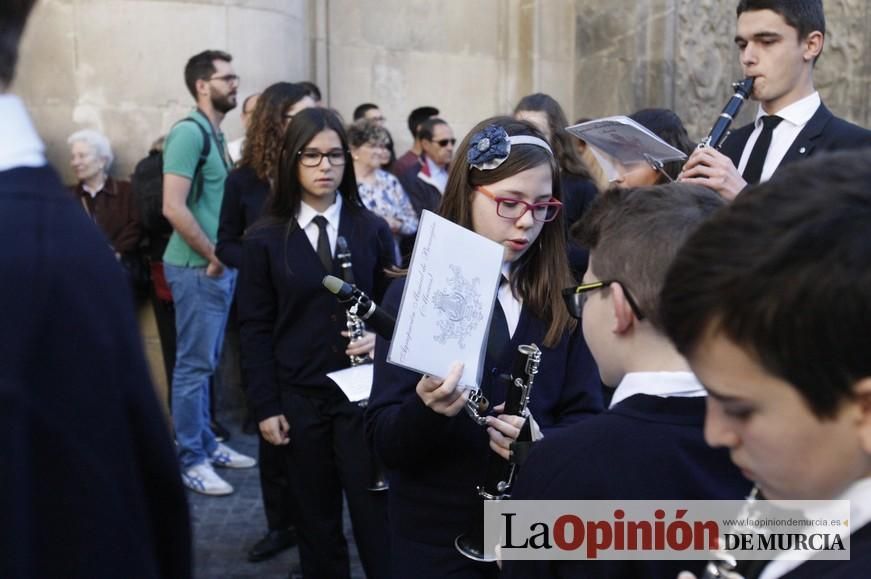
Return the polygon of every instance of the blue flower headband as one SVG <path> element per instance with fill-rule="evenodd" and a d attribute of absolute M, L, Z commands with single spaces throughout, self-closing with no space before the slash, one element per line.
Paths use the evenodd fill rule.
<path fill-rule="evenodd" d="M 541 147 L 553 155 L 551 148 L 545 141 L 538 137 L 527 135 L 521 135 L 509 136 L 503 127 L 496 125 L 489 125 L 471 137 L 467 155 L 467 159 L 471 167 L 481 170 L 491 170 L 497 168 L 509 157 L 512 145 L 528 144 Z"/>

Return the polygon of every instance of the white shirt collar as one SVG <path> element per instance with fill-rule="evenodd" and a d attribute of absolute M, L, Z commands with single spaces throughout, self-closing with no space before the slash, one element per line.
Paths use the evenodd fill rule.
<path fill-rule="evenodd" d="M 502 274 L 510 283 L 501 284 L 497 292 L 497 298 L 504 312 L 509 331 L 509 335 L 513 338 L 515 332 L 518 326 L 522 308 L 522 299 L 514 295 L 510 282 L 511 278 L 511 262 L 503 262 L 502 269 Z"/>
<path fill-rule="evenodd" d="M 424 158 L 429 170 L 429 177 L 431 184 L 437 188 L 439 192 L 443 194 L 445 190 L 448 178 L 448 173 L 447 168 L 439 165 L 427 156 L 424 154 Z"/>
<path fill-rule="evenodd" d="M 706 392 L 692 372 L 633 372 L 625 375 L 616 389 L 609 408 L 613 407 L 624 400 L 636 394 L 643 394 L 664 397 L 699 397 L 706 396 Z"/>
<path fill-rule="evenodd" d="M 804 126 L 813 116 L 821 104 L 821 97 L 817 91 L 789 105 L 778 111 L 771 113 L 782 118 L 787 122 L 795 126 Z M 761 127 L 761 118 L 768 115 L 760 105 L 756 113 L 755 123 L 756 127 Z"/>
<path fill-rule="evenodd" d="M 4 171 L 19 167 L 40 167 L 46 165 L 46 160 L 44 154 L 44 146 L 36 131 L 24 106 L 19 97 L 9 94 L 0 94 L 0 151 L 0 171 Z"/>
<path fill-rule="evenodd" d="M 871 522 L 871 476 L 855 482 L 833 500 L 850 500 L 850 527 L 841 527 L 842 531 L 838 534 L 844 537 L 857 531 Z M 805 562 L 813 553 L 809 551 L 807 558 L 800 560 L 788 560 L 776 556 L 763 570 L 759 577 L 761 579 L 777 579 L 785 575 Z M 817 518 L 810 514 L 809 518 Z"/>
<path fill-rule="evenodd" d="M 297 219 L 301 229 L 305 229 L 317 215 L 321 215 L 326 218 L 329 226 L 338 232 L 339 220 L 343 201 L 341 194 L 337 191 L 335 202 L 326 209 L 323 213 L 319 213 L 312 207 L 303 201 L 301 202 L 300 209 Z"/>

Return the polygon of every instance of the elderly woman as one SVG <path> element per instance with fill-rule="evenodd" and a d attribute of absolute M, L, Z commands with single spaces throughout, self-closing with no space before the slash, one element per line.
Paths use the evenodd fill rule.
<path fill-rule="evenodd" d="M 129 182 L 113 179 L 108 173 L 114 158 L 109 141 L 104 135 L 94 130 L 82 130 L 74 133 L 67 139 L 71 149 L 71 165 L 78 182 L 72 189 L 75 198 L 86 212 L 107 237 L 116 257 L 120 259 L 135 254 L 140 240 L 141 229 L 131 187 Z"/>
<path fill-rule="evenodd" d="M 396 177 L 381 168 L 388 155 L 387 145 L 389 138 L 387 131 L 371 120 L 361 119 L 349 127 L 348 138 L 360 197 L 365 207 L 385 219 L 390 227 L 398 248 L 405 245 L 404 240 L 411 240 L 418 227 L 418 219 L 410 200 Z"/>

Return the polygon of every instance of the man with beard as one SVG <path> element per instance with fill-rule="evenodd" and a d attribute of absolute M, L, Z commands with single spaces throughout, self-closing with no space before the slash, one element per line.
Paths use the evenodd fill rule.
<path fill-rule="evenodd" d="M 236 271 L 223 265 L 215 255 L 215 245 L 226 176 L 231 165 L 224 137 L 219 128 L 226 113 L 235 107 L 239 78 L 233 71 L 231 55 L 221 51 L 208 50 L 191 57 L 185 68 L 185 82 L 197 105 L 196 111 L 175 125 L 166 139 L 163 172 L 163 212 L 174 230 L 163 257 L 165 273 L 173 295 L 176 315 L 177 349 L 172 385 L 172 411 L 184 485 L 194 491 L 209 495 L 225 495 L 233 492 L 233 487 L 215 473 L 213 467 L 248 468 L 255 465 L 254 459 L 240 454 L 217 442 L 210 427 L 209 406 L 209 383 L 216 369 L 236 279 Z"/>

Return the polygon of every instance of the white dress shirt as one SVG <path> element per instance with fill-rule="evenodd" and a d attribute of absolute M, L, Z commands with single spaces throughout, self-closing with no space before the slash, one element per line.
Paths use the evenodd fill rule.
<path fill-rule="evenodd" d="M 510 273 L 511 263 L 503 263 L 502 270 L 502 275 L 510 282 L 501 284 L 497 292 L 497 298 L 504 312 L 509 331 L 509 335 L 513 338 L 515 332 L 518 325 L 522 307 L 522 300 L 511 292 Z"/>
<path fill-rule="evenodd" d="M 228 143 L 227 146 L 228 153 L 233 163 L 238 163 L 241 159 L 242 150 L 245 141 L 245 137 L 243 136 Z"/>
<path fill-rule="evenodd" d="M 743 174 L 754 146 L 762 130 L 762 117 L 770 114 L 778 116 L 783 119 L 772 132 L 772 140 L 767 153 L 760 179 L 760 183 L 769 180 L 798 136 L 816 112 L 821 104 L 821 99 L 818 92 L 814 93 L 778 111 L 769 113 L 759 107 L 755 119 L 755 127 L 744 148 L 738 167 L 739 173 Z"/>
<path fill-rule="evenodd" d="M 871 522 L 871 478 L 864 478 L 854 483 L 843 493 L 833 500 L 850 500 L 850 514 L 849 527 L 841 527 L 842 531 L 839 535 L 843 538 L 857 531 Z M 807 554 L 806 558 L 802 560 L 786 560 L 775 557 L 772 562 L 765 566 L 758 579 L 778 579 L 798 567 L 814 554 L 809 551 L 804 551 L 800 554 Z"/>
<path fill-rule="evenodd" d="M 643 394 L 664 397 L 701 397 L 706 396 L 706 392 L 693 373 L 689 372 L 633 372 L 625 375 L 616 389 L 611 401 L 609 408 L 613 407 L 624 400 L 636 394 Z"/>
<path fill-rule="evenodd" d="M 18 167 L 41 167 L 46 165 L 43 145 L 20 98 L 10 94 L 0 94 L 0 171 L 5 171 Z"/>
<path fill-rule="evenodd" d="M 317 251 L 317 244 L 319 233 L 319 227 L 312 221 L 316 216 L 321 215 L 327 219 L 327 231 L 330 244 L 331 255 L 335 255 L 336 239 L 337 241 L 342 203 L 343 203 L 341 194 L 337 192 L 335 201 L 325 212 L 319 213 L 309 205 L 302 201 L 297 219 L 299 226 L 304 232 L 308 238 L 313 248 Z"/>
<path fill-rule="evenodd" d="M 424 156 L 429 170 L 429 178 L 432 185 L 442 194 L 444 194 L 448 178 L 448 172 L 446 168 L 438 165 L 428 157 Z"/>

